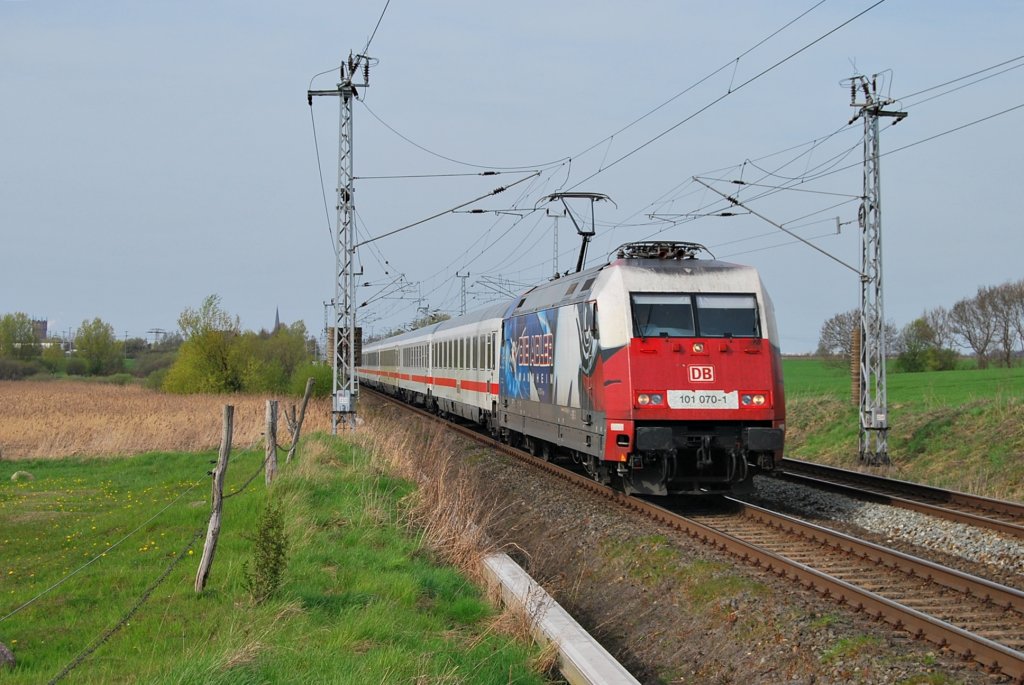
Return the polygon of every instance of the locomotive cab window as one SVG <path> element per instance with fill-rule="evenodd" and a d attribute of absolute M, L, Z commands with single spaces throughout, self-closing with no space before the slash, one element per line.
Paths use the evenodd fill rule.
<path fill-rule="evenodd" d="M 724 337 L 753 338 L 760 337 L 758 309 L 755 296 L 748 294 L 703 294 L 699 295 L 679 294 L 644 293 L 632 295 L 633 330 L 636 337 Z"/>
<path fill-rule="evenodd" d="M 753 295 L 736 295 L 717 294 L 713 295 L 699 295 L 695 297 L 697 305 L 697 313 L 700 335 L 704 337 L 730 337 L 753 338 L 759 337 L 758 314 L 756 300 Z"/>
<path fill-rule="evenodd" d="M 674 294 L 633 294 L 632 301 L 634 335 L 641 338 L 652 337 L 690 337 L 695 335 L 695 328 L 691 296 Z"/>

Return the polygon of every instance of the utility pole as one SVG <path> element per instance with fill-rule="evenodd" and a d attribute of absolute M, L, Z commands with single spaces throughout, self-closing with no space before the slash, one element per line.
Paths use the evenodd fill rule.
<path fill-rule="evenodd" d="M 469 271 L 464 275 L 457 271 L 456 276 L 462 280 L 461 287 L 461 315 L 465 315 L 467 310 L 466 293 L 466 281 L 471 274 Z"/>
<path fill-rule="evenodd" d="M 859 386 L 860 406 L 859 458 L 863 462 L 874 465 L 890 463 L 887 447 L 888 420 L 887 409 L 885 321 L 884 316 L 880 192 L 879 139 L 879 117 L 893 117 L 895 124 L 907 116 L 906 112 L 884 110 L 895 101 L 878 95 L 877 74 L 870 77 L 859 75 L 850 78 L 851 106 L 858 110 L 850 120 L 851 124 L 859 118 L 864 121 L 863 154 L 863 193 L 859 216 L 861 231 L 861 284 Z M 858 101 L 858 95 L 863 95 L 863 101 Z"/>
<path fill-rule="evenodd" d="M 333 380 L 332 403 L 332 434 L 336 435 L 339 422 L 354 430 L 356 423 L 356 403 L 358 395 L 358 383 L 355 373 L 356 362 L 355 279 L 354 264 L 355 224 L 352 117 L 354 100 L 358 95 L 357 87 L 368 87 L 370 60 L 366 55 L 353 56 L 350 52 L 347 65 L 343 62 L 339 69 L 339 82 L 335 90 L 307 90 L 308 104 L 312 106 L 313 96 L 335 96 L 340 98 L 337 213 L 334 250 L 336 255 L 335 271 Z M 362 67 L 362 82 L 356 83 L 360 67 Z"/>
<path fill-rule="evenodd" d="M 329 310 L 333 310 L 335 306 L 335 300 L 330 300 L 328 301 L 323 301 L 324 311 L 323 336 L 323 360 L 326 361 L 328 349 L 329 349 L 329 336 L 333 335 L 332 330 L 329 324 Z"/>

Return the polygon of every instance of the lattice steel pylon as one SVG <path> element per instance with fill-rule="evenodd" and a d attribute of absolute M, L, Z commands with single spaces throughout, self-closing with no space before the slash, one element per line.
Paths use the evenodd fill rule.
<path fill-rule="evenodd" d="M 904 112 L 889 111 L 882 109 L 895 101 L 878 96 L 876 75 L 870 78 L 858 75 L 850 78 L 851 104 L 857 111 L 850 123 L 860 118 L 864 123 L 864 138 L 863 193 L 859 216 L 861 231 L 861 281 L 859 391 L 859 457 L 862 462 L 878 465 L 890 463 L 887 446 L 888 431 L 886 365 L 887 350 L 884 319 L 879 150 L 879 117 L 894 117 L 897 123 L 908 115 Z M 863 102 L 857 102 L 858 93 L 864 96 Z"/>
<path fill-rule="evenodd" d="M 355 224 L 352 115 L 353 101 L 358 95 L 357 87 L 368 87 L 369 68 L 370 60 L 366 55 L 349 55 L 347 66 L 341 64 L 339 82 L 335 90 L 308 90 L 307 97 L 311 107 L 313 96 L 336 96 L 340 98 L 337 209 L 336 227 L 334 239 L 335 261 L 334 329 L 333 336 L 332 434 L 336 434 L 339 422 L 353 430 L 356 425 L 356 409 L 358 394 L 358 380 L 356 376 L 355 256 Z M 361 83 L 354 82 L 361 65 L 363 78 Z"/>

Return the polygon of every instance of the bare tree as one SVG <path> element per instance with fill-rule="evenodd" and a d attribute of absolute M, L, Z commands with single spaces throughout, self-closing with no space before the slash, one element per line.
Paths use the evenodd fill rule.
<path fill-rule="evenodd" d="M 995 331 L 994 336 L 994 342 L 1000 350 L 1000 360 L 1003 366 L 1008 368 L 1012 366 L 1014 352 L 1018 336 L 1018 325 L 1020 320 L 1018 314 L 1018 299 L 1014 283 L 1007 282 L 988 289 L 991 309 Z"/>
<path fill-rule="evenodd" d="M 950 314 L 949 310 L 942 306 L 938 306 L 923 313 L 922 317 L 928 325 L 933 334 L 935 346 L 941 349 L 952 349 L 955 344 L 950 318 Z"/>
<path fill-rule="evenodd" d="M 859 327 L 860 314 L 858 309 L 852 309 L 835 315 L 823 323 L 820 333 L 817 354 L 823 357 L 839 360 L 850 358 L 852 347 L 852 335 L 854 330 Z"/>
<path fill-rule="evenodd" d="M 988 356 L 996 335 L 996 326 L 992 300 L 992 288 L 980 287 L 975 297 L 963 299 L 954 304 L 950 311 L 950 323 L 953 334 L 959 342 L 973 351 L 977 359 L 978 367 L 983 369 L 988 367 Z"/>
<path fill-rule="evenodd" d="M 1018 339 L 1021 343 L 1022 352 L 1024 352 L 1024 279 L 1008 284 L 1015 303 L 1014 309 L 1015 313 L 1014 326 Z"/>
<path fill-rule="evenodd" d="M 823 323 L 820 333 L 818 346 L 816 354 L 832 361 L 847 361 L 851 359 L 853 332 L 860 327 L 860 309 L 853 309 L 846 312 L 838 313 Z M 898 329 L 892 321 L 887 321 L 884 327 L 886 339 L 889 343 L 888 348 L 888 354 L 899 353 L 901 342 Z"/>

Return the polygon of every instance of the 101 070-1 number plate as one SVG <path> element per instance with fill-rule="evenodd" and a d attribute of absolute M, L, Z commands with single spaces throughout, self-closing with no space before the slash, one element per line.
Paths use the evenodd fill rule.
<path fill-rule="evenodd" d="M 738 391 L 727 392 L 716 390 L 667 390 L 667 405 L 673 409 L 739 409 Z"/>

